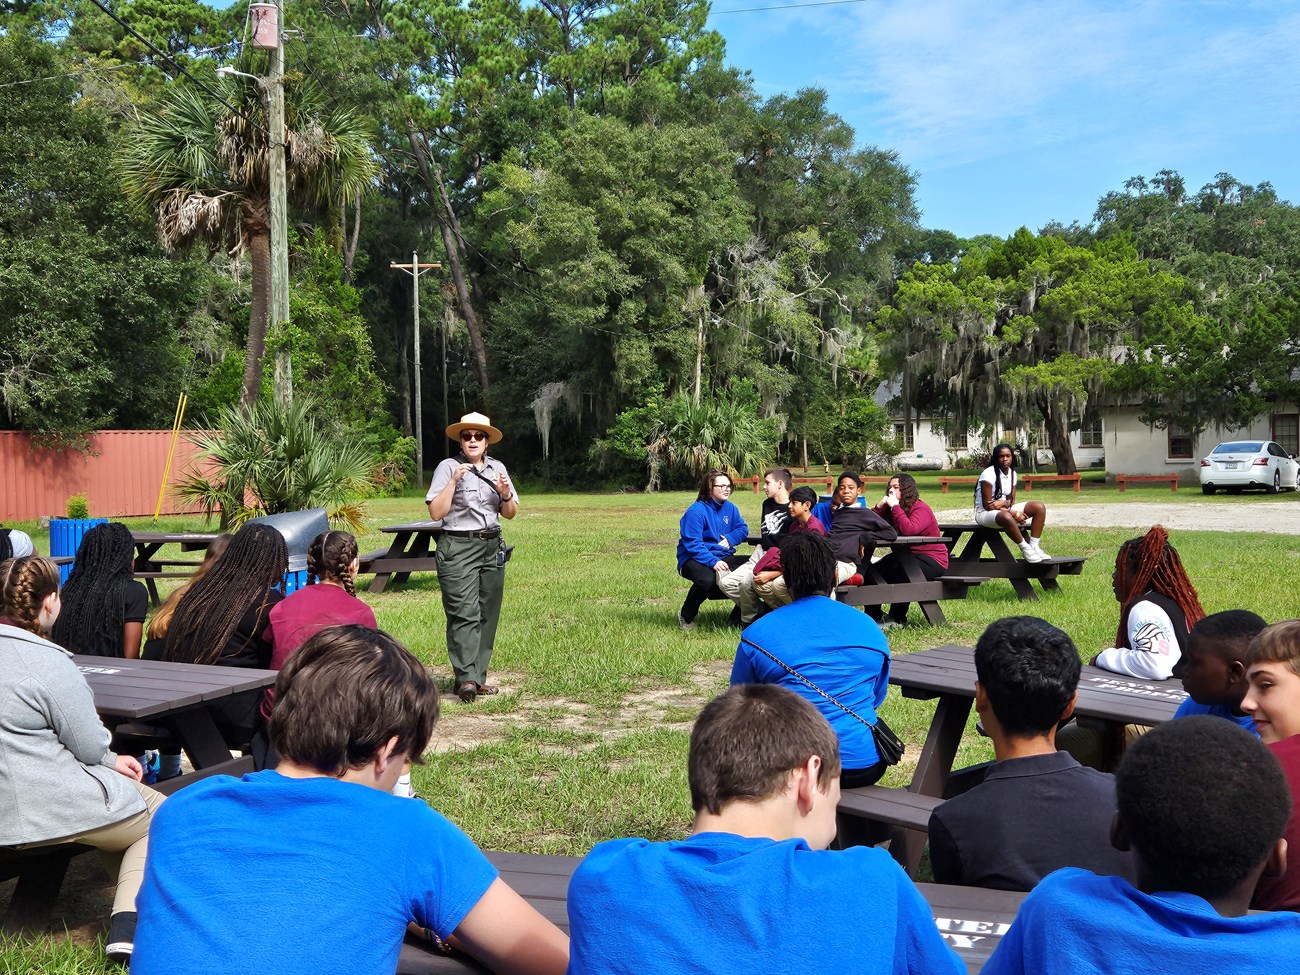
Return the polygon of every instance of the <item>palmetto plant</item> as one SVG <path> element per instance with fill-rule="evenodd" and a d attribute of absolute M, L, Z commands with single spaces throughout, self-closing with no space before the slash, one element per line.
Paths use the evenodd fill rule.
<path fill-rule="evenodd" d="M 181 496 L 199 503 L 207 516 L 220 511 L 223 524 L 235 529 L 249 518 L 324 506 L 332 523 L 358 534 L 362 532 L 365 509 L 363 499 L 374 493 L 377 461 L 365 447 L 318 425 L 312 414 L 316 408 L 310 398 L 302 397 L 287 405 L 261 399 L 250 412 L 235 406 L 222 411 L 216 429 L 191 433 L 190 437 L 200 454 L 176 487 Z"/>
<path fill-rule="evenodd" d="M 252 299 L 243 386 L 243 404 L 250 407 L 259 393 L 270 309 L 270 215 L 269 140 L 262 100 L 254 84 L 249 83 L 233 101 L 237 114 L 199 89 L 174 84 L 158 112 L 141 117 L 122 163 L 125 190 L 133 199 L 155 212 L 160 240 L 169 251 L 204 242 L 212 252 L 221 247 L 234 254 L 249 250 L 252 274 Z M 289 199 L 299 206 L 320 207 L 355 198 L 369 183 L 378 169 L 370 150 L 368 127 L 358 117 L 344 110 L 326 111 L 320 94 L 315 87 L 298 85 L 286 89 L 285 165 Z"/>
<path fill-rule="evenodd" d="M 779 435 L 773 420 L 760 419 L 751 405 L 721 396 L 711 397 L 698 404 L 685 394 L 677 394 L 666 405 L 663 419 L 653 432 L 646 449 L 652 483 L 657 483 L 658 470 L 664 462 L 698 479 L 711 469 L 723 469 L 742 475 L 755 472 L 772 457 Z"/>

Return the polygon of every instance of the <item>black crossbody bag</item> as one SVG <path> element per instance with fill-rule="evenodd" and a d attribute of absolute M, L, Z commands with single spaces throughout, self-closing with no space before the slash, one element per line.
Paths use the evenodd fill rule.
<path fill-rule="evenodd" d="M 867 726 L 871 730 L 872 738 L 881 761 L 890 767 L 899 763 L 905 751 L 905 745 L 890 728 L 878 713 L 875 724 L 868 721 L 856 712 L 825 691 L 763 647 L 742 636 L 741 642 L 755 649 L 784 669 L 787 673 L 799 680 L 827 700 Z"/>

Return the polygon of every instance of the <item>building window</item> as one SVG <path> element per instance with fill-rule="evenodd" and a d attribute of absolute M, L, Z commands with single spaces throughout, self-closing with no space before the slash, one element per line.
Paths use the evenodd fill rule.
<path fill-rule="evenodd" d="M 1168 450 L 1168 459 L 1189 459 L 1193 457 L 1193 438 L 1190 430 L 1186 424 L 1171 422 L 1167 428 Z"/>
<path fill-rule="evenodd" d="M 914 431 L 912 422 L 894 422 L 894 429 L 895 438 L 903 443 L 903 450 L 914 450 Z"/>
<path fill-rule="evenodd" d="M 1102 420 L 1098 417 L 1090 420 L 1086 420 L 1080 430 L 1080 447 L 1093 447 L 1098 448 L 1103 447 L 1102 430 Z"/>
<path fill-rule="evenodd" d="M 947 434 L 947 445 L 950 450 L 964 450 L 968 449 L 969 443 L 969 431 L 964 429 L 960 431 L 950 430 Z"/>
<path fill-rule="evenodd" d="M 1300 414 L 1277 414 L 1272 417 L 1272 439 L 1290 456 L 1300 455 Z"/>

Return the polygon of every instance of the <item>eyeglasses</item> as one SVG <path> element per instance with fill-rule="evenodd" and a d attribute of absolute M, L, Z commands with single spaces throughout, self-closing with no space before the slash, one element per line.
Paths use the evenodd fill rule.
<path fill-rule="evenodd" d="M 733 485 L 730 483 L 723 482 L 725 483 L 715 483 L 712 487 L 730 491 L 733 489 Z"/>
<path fill-rule="evenodd" d="M 463 442 L 482 440 L 487 440 L 487 434 L 483 432 L 462 432 L 459 439 Z"/>

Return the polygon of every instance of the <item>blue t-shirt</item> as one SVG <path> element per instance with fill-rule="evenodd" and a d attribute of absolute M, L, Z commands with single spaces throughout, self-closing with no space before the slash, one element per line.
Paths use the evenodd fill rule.
<path fill-rule="evenodd" d="M 798 972 L 802 975 L 961 975 L 966 967 L 943 941 L 927 904 L 897 864 L 882 850 L 862 846 L 842 851 L 814 851 L 801 839 L 781 841 L 707 832 L 680 841 L 654 843 L 641 839 L 621 839 L 598 844 L 576 869 L 567 895 L 571 942 L 568 975 L 716 975 L 723 972 L 758 973 Z"/>
<path fill-rule="evenodd" d="M 152 818 L 144 882 L 137 899 L 139 921 L 131 967 L 133 975 L 243 971 L 262 973 L 394 973 L 407 923 L 414 920 L 447 938 L 497 878 L 497 871 L 457 827 L 416 799 L 400 798 L 367 786 L 326 778 L 292 779 L 269 770 L 236 779 L 215 775 L 169 797 Z"/>
<path fill-rule="evenodd" d="M 889 652 L 888 642 L 876 623 L 860 611 L 820 595 L 798 599 L 761 617 L 745 630 L 742 637 L 760 645 L 869 722 L 876 722 L 876 709 L 884 702 L 888 688 Z M 769 658 L 741 641 L 737 650 L 730 681 L 732 685 L 752 683 L 779 684 L 805 697 L 825 716 L 839 739 L 843 769 L 865 769 L 877 764 L 880 759 L 869 727 L 788 673 Z"/>
<path fill-rule="evenodd" d="M 1228 918 L 1221 917 L 1205 899 L 1185 892 L 1142 893 L 1121 877 L 1099 877 L 1085 870 L 1066 868 L 1049 875 L 1025 899 L 1012 925 L 983 969 L 982 975 L 1233 975 L 1262 970 L 1286 970 L 1300 955 L 1300 914 L 1284 912 Z"/>
<path fill-rule="evenodd" d="M 1258 733 L 1252 717 L 1244 714 L 1238 715 L 1230 708 L 1220 705 L 1200 705 L 1189 696 L 1179 705 L 1174 717 L 1179 718 L 1195 715 L 1209 715 L 1225 718 L 1234 722 L 1258 737 Z"/>

